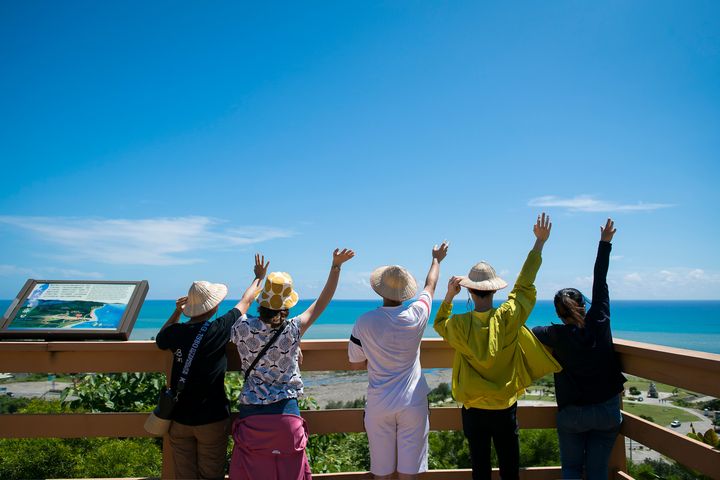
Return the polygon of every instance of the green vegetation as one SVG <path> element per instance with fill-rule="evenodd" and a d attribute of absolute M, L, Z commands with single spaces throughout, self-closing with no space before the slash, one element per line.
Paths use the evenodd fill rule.
<path fill-rule="evenodd" d="M 81 439 L 0 439 L 0 478 L 9 480 L 33 478 L 82 478 L 160 476 L 161 471 L 161 439 L 138 439 L 79 438 Z M 16 410 L 16 413 L 60 413 L 68 411 L 69 404 L 58 401 L 48 401 L 40 399 L 12 399 L 22 401 L 25 405 Z"/>
<path fill-rule="evenodd" d="M 158 373 L 121 373 L 117 374 L 91 374 L 83 376 L 74 386 L 67 389 L 61 394 L 61 400 L 65 401 L 70 395 L 78 398 L 68 402 L 71 409 L 82 409 L 95 412 L 124 412 L 151 411 L 157 403 L 159 395 L 165 385 L 165 375 Z"/>
<path fill-rule="evenodd" d="M 628 462 L 628 471 L 629 475 L 637 480 L 711 480 L 707 477 L 676 463 L 668 463 L 662 460 L 656 460 L 646 459 L 644 462 L 636 464 Z"/>
<path fill-rule="evenodd" d="M 5 395 L 0 395 L 0 414 L 10 414 L 15 413 L 27 405 L 31 400 L 24 398 L 18 398 L 12 397 Z"/>
<path fill-rule="evenodd" d="M 629 392 L 632 387 L 647 393 L 650 383 L 654 383 L 658 392 L 674 393 L 681 395 L 695 395 L 694 392 L 676 388 L 676 387 L 631 375 L 626 375 L 628 380 L 625 384 L 625 387 Z M 637 393 L 632 395 L 638 395 Z"/>
<path fill-rule="evenodd" d="M 671 406 L 648 405 L 626 402 L 623 407 L 624 411 L 640 416 L 651 417 L 653 422 L 660 425 L 666 426 L 676 419 L 682 422 L 687 422 L 696 421 L 700 418 L 698 416 L 681 409 Z"/>
<path fill-rule="evenodd" d="M 428 394 L 428 402 L 431 404 L 439 403 L 443 403 L 449 400 L 453 400 L 450 384 L 442 382 Z"/>
<path fill-rule="evenodd" d="M 363 395 L 363 397 L 348 401 L 344 402 L 340 401 L 331 401 L 327 403 L 325 409 L 339 409 L 360 408 L 364 408 L 366 403 L 366 399 Z"/>
<path fill-rule="evenodd" d="M 85 439 L 0 439 L 0 479 L 35 478 L 143 477 L 160 475 L 162 462 L 162 441 L 158 439 L 119 439 L 89 438 Z M 159 391 L 164 387 L 164 376 L 160 374 L 127 373 L 85 375 L 63 395 L 63 401 L 51 401 L 0 396 L 0 413 L 54 413 L 76 411 L 149 411 L 154 407 Z M 325 435 L 310 435 L 307 451 L 313 473 L 369 470 L 369 453 L 366 434 L 362 433 L 338 433 Z M 467 443 L 461 431 L 430 432 L 429 441 L 429 468 L 434 469 L 470 468 L 470 457 Z M 520 430 L 520 466 L 560 465 L 559 448 L 555 429 Z M 684 467 L 663 462 L 647 462 L 631 466 L 634 477 L 639 479 L 664 478 L 679 480 L 699 477 Z M 664 425 L 675 419 L 695 422 L 696 416 L 674 407 L 625 403 L 626 410 Z M 242 385 L 242 376 L 233 371 L 226 376 L 226 391 L 230 398 L 237 398 Z M 428 395 L 430 402 L 444 402 L 452 398 L 449 385 L 441 384 Z M 349 401 L 330 402 L 326 408 L 363 408 L 365 397 Z M 300 401 L 301 409 L 319 409 L 317 402 L 310 397 Z M 552 375 L 538 383 L 545 391 L 553 391 Z M 718 441 L 714 432 L 696 436 L 708 443 Z M 493 464 L 497 465 L 496 454 L 492 451 Z M 69 401 L 70 395 L 76 396 L 77 400 Z M 230 441 L 228 457 L 233 446 Z"/>
<path fill-rule="evenodd" d="M 699 441 L 716 448 L 720 446 L 720 440 L 717 434 L 713 428 L 709 429 L 703 434 L 697 433 L 693 425 L 691 428 L 691 432 L 688 433 L 687 436 L 695 440 Z"/>

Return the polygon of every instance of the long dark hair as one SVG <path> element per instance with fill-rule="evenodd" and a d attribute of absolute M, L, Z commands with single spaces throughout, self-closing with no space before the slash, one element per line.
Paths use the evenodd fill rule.
<path fill-rule="evenodd" d="M 289 309 L 278 310 L 274 310 L 263 306 L 258 306 L 258 310 L 259 318 L 265 323 L 269 325 L 273 328 L 279 327 L 285 320 L 289 314 Z"/>
<path fill-rule="evenodd" d="M 575 325 L 584 329 L 586 311 L 584 298 L 581 292 L 574 288 L 565 288 L 557 292 L 554 297 L 554 304 L 558 317 L 562 319 L 567 324 Z"/>

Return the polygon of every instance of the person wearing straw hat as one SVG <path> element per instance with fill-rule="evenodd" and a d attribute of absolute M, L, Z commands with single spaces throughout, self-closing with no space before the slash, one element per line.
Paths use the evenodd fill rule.
<path fill-rule="evenodd" d="M 532 381 L 546 374 L 560 370 L 560 366 L 524 325 L 535 304 L 536 292 L 534 281 L 541 264 L 541 252 L 551 230 L 550 220 L 544 213 L 538 217 L 533 229 L 536 240 L 506 301 L 497 308 L 493 308 L 493 295 L 508 285 L 486 261 L 475 264 L 466 277 L 454 276 L 449 281 L 447 294 L 435 317 L 434 328 L 455 350 L 452 377 L 452 390 L 454 398 L 463 404 L 462 413 L 463 431 L 469 442 L 473 479 L 491 479 L 490 452 L 493 440 L 499 462 L 500 475 L 503 480 L 519 478 L 519 445 L 517 417 L 517 398 Z M 462 287 L 466 287 L 474 303 L 474 311 L 452 315 L 453 300 Z"/>
<path fill-rule="evenodd" d="M 308 434 L 306 425 L 300 414 L 298 398 L 303 395 L 303 385 L 298 363 L 300 338 L 326 308 L 335 293 L 342 265 L 355 256 L 350 249 L 336 249 L 333 253 L 330 271 L 325 285 L 317 299 L 300 315 L 289 317 L 290 309 L 297 304 L 299 297 L 294 288 L 292 277 L 286 272 L 273 272 L 268 275 L 263 288 L 258 295 L 258 316 L 242 315 L 232 327 L 231 341 L 236 345 L 245 379 L 239 400 L 239 414 L 232 427 L 234 443 L 229 475 L 232 480 L 266 479 L 271 480 L 300 480 L 312 478 L 305 450 Z"/>
<path fill-rule="evenodd" d="M 576 288 L 563 288 L 554 295 L 554 306 L 562 324 L 534 327 L 533 332 L 540 341 L 552 350 L 554 356 L 564 369 L 555 375 L 556 399 L 558 407 L 557 424 L 562 472 L 562 478 L 584 478 L 590 480 L 607 479 L 609 459 L 622 423 L 621 396 L 626 380 L 614 349 L 610 320 L 610 303 L 607 279 L 613 237 L 616 232 L 613 221 L 608 218 L 604 228 L 600 226 L 600 238 L 594 268 L 591 305 L 587 311 L 584 295 Z"/>
<path fill-rule="evenodd" d="M 432 299 L 438 280 L 440 264 L 447 254 L 448 242 L 433 248 L 431 265 L 418 300 L 407 305 L 402 304 L 417 293 L 417 282 L 405 268 L 396 265 L 379 267 L 371 274 L 370 283 L 373 289 L 383 300 L 383 305 L 359 317 L 354 325 L 348 346 L 348 354 L 352 367 L 356 369 L 367 368 L 369 381 L 364 423 L 368 438 L 372 472 L 376 478 L 391 478 L 396 472 L 400 479 L 414 479 L 427 468 L 429 422 L 427 396 L 429 388 L 420 366 L 420 343 L 430 315 Z"/>
<path fill-rule="evenodd" d="M 227 367 L 226 347 L 230 339 L 232 326 L 247 310 L 254 299 L 267 271 L 268 265 L 263 256 L 255 255 L 254 279 L 237 304 L 227 313 L 213 320 L 221 302 L 227 295 L 228 289 L 226 285 L 195 280 L 189 289 L 188 295 L 177 300 L 175 310 L 156 337 L 156 343 L 159 348 L 172 351 L 174 358 L 170 383 L 173 392 L 178 392 L 178 382 L 183 381 L 172 413 L 172 419 L 168 433 L 173 452 L 175 479 L 207 479 L 224 478 L 226 453 L 228 438 L 229 403 L 224 390 L 224 378 Z M 187 322 L 178 323 L 182 314 L 190 318 Z M 189 363 L 191 367 L 184 373 L 184 366 Z"/>

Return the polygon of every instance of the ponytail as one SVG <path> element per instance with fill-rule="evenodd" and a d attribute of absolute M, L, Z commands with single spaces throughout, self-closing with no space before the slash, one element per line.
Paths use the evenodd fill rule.
<path fill-rule="evenodd" d="M 585 328 L 585 317 L 586 313 L 585 306 L 585 302 L 582 293 L 573 288 L 567 288 L 559 291 L 555 294 L 554 303 L 557 315 L 567 324 L 575 325 L 580 328 Z"/>

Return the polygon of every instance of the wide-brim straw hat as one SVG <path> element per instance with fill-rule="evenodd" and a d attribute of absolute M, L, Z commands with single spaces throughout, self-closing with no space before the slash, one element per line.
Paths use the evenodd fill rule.
<path fill-rule="evenodd" d="M 148 432 L 154 435 L 161 436 L 167 433 L 169 429 L 170 424 L 170 420 L 157 417 L 153 412 L 147 418 L 144 425 L 144 429 Z"/>
<path fill-rule="evenodd" d="M 228 287 L 223 284 L 216 284 L 205 281 L 194 281 L 188 292 L 188 298 L 183 310 L 183 314 L 189 317 L 195 317 L 208 312 L 217 306 L 226 296 L 228 292 Z"/>
<path fill-rule="evenodd" d="M 464 277 L 460 283 L 461 286 L 472 289 L 482 291 L 494 291 L 502 289 L 507 286 L 507 282 L 498 276 L 497 275 L 493 267 L 487 262 L 481 261 L 472 267 L 468 275 Z"/>
<path fill-rule="evenodd" d="M 286 272 L 272 272 L 267 277 L 263 289 L 261 290 L 257 299 L 259 304 L 264 307 L 274 310 L 288 309 L 296 305 L 299 299 L 298 293 L 294 290 L 292 277 Z"/>
<path fill-rule="evenodd" d="M 413 276 L 403 267 L 396 265 L 378 267 L 373 271 L 370 277 L 370 284 L 374 291 L 384 298 L 395 301 L 401 302 L 414 297 L 417 291 L 417 283 Z"/>

